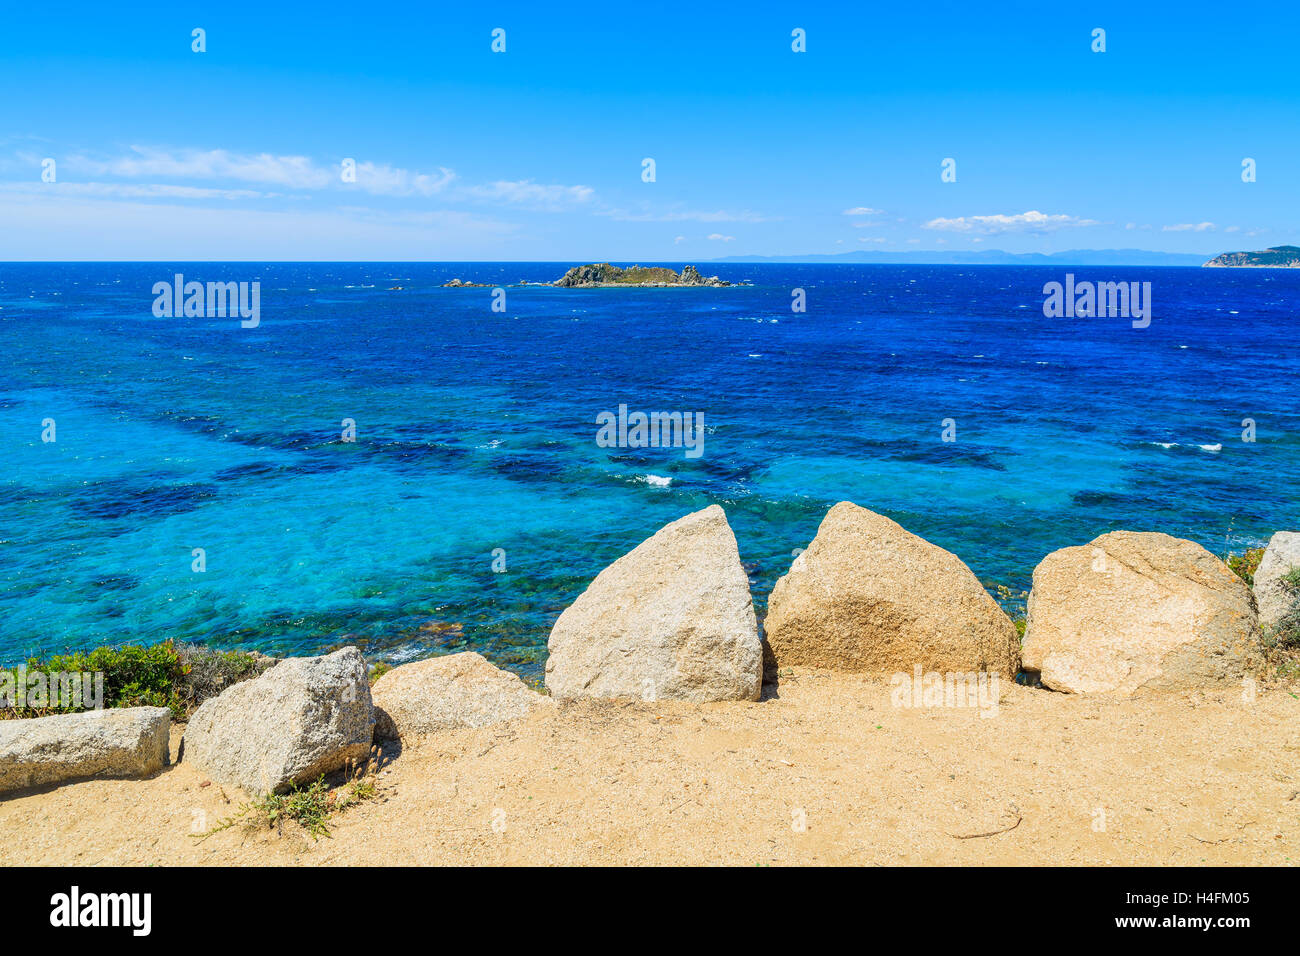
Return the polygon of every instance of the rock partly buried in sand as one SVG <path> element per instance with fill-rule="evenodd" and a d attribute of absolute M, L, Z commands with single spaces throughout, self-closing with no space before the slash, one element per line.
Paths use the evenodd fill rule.
<path fill-rule="evenodd" d="M 737 545 L 722 508 L 714 505 L 673 522 L 602 571 L 584 593 L 559 618 L 550 636 L 545 683 L 555 697 L 633 697 L 649 700 L 675 699 L 699 702 L 731 699 L 756 700 L 761 692 L 761 646 L 747 577 L 740 562 Z"/>
<path fill-rule="evenodd" d="M 774 586 L 765 623 L 766 640 L 775 666 L 807 666 L 880 675 L 915 670 L 957 673 L 985 672 L 1013 678 L 1019 666 L 1018 638 L 1014 625 L 960 558 L 909 532 L 888 518 L 848 502 L 840 502 L 826 514 L 813 541 Z"/>
<path fill-rule="evenodd" d="M 30 719 L 0 720 L 0 792 L 93 777 L 140 778 L 153 775 L 167 765 L 169 757 L 170 710 L 157 707 L 135 707 L 92 711 Z"/>
<path fill-rule="evenodd" d="M 369 753 L 375 721 L 366 670 L 361 654 L 354 646 L 321 657 L 284 659 L 256 679 L 234 685 L 199 707 L 191 717 L 183 739 L 183 760 L 205 771 L 213 780 L 239 786 L 252 793 L 275 792 L 344 767 L 350 759 L 362 762 Z"/>
<path fill-rule="evenodd" d="M 499 669 L 475 652 L 464 652 L 404 664 L 384 674 L 371 689 L 376 717 L 376 735 L 391 739 L 403 739 L 455 728 L 478 728 L 525 716 L 537 707 L 552 704 L 548 698 L 528 688 L 518 676 Z"/>
<path fill-rule="evenodd" d="M 1283 585 L 1282 580 L 1293 568 L 1300 568 L 1300 532 L 1277 532 L 1271 538 L 1254 576 L 1254 595 L 1258 604 L 1259 622 L 1265 628 L 1273 628 L 1291 608 L 1298 597 Z"/>
<path fill-rule="evenodd" d="M 1087 546 L 1064 548 L 1047 555 L 1034 571 L 1023 651 L 1025 670 L 1038 671 L 1045 687 L 1073 693 L 1128 696 L 1139 690 L 1179 689 L 1237 681 L 1256 670 L 1259 660 L 1259 641 L 1254 602 L 1243 580 L 1197 543 L 1162 534 L 1119 531 L 1097 537 Z"/>

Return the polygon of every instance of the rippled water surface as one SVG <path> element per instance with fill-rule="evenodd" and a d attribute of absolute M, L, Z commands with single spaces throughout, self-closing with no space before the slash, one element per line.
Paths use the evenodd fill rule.
<path fill-rule="evenodd" d="M 300 654 L 350 641 L 394 660 L 470 647 L 528 676 L 540 673 L 550 624 L 601 568 L 673 518 L 716 501 L 728 511 L 759 605 L 832 503 L 845 498 L 882 512 L 963 558 L 987 584 L 1026 590 L 1033 567 L 1049 551 L 1122 527 L 1191 537 L 1220 555 L 1300 524 L 1300 395 L 1295 328 L 1300 274 L 1269 270 L 1075 268 L 1078 279 L 1152 281 L 1153 323 L 1140 331 L 1123 319 L 1044 319 L 1042 286 L 1064 272 L 1036 267 L 719 265 L 702 270 L 753 285 L 727 289 L 507 289 L 507 311 L 494 314 L 490 288 L 441 289 L 450 277 L 494 284 L 555 279 L 570 264 L 0 264 L 0 663 L 34 652 L 172 637 Z M 188 279 L 261 282 L 261 325 L 248 330 L 232 319 L 154 318 L 152 286 L 179 271 Z M 623 404 L 633 411 L 702 412 L 706 430 L 700 458 L 672 448 L 600 448 L 595 416 Z M 792 289 L 806 289 L 807 312 L 791 312 Z M 341 442 L 343 419 L 356 420 L 358 441 Z M 1255 420 L 1258 441 L 1242 442 L 1242 419 Z M 194 548 L 205 550 L 206 572 L 192 571 Z M 56 442 L 41 441 L 44 420 L 54 419 Z M 494 549 L 504 550 L 505 573 L 493 571 Z M 958 440 L 940 440 L 950 417 Z"/>

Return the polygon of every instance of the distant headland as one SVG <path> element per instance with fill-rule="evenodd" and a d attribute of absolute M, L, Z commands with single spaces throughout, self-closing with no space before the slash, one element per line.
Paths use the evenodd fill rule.
<path fill-rule="evenodd" d="M 1271 268 L 1300 268 L 1300 247 L 1292 245 L 1284 245 L 1253 252 L 1232 252 L 1222 254 L 1204 263 L 1204 267 Z"/>

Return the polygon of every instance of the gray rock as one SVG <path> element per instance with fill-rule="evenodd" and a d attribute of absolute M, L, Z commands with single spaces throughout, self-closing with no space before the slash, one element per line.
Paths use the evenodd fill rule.
<path fill-rule="evenodd" d="M 735 539 L 721 507 L 714 505 L 673 522 L 602 571 L 583 594 L 559 618 L 550 636 L 545 683 L 555 697 L 626 697 L 704 701 L 758 698 L 761 690 L 762 653 L 747 577 L 741 564 Z"/>
<path fill-rule="evenodd" d="M 375 720 L 365 664 L 357 648 L 349 647 L 321 657 L 284 659 L 256 679 L 236 684 L 199 707 L 190 719 L 183 740 L 183 760 L 206 772 L 213 780 L 238 786 L 254 794 L 284 790 L 292 783 L 303 783 L 345 766 L 350 759 L 361 763 L 370 751 Z"/>
<path fill-rule="evenodd" d="M 404 664 L 384 674 L 371 688 L 377 721 L 376 732 L 379 737 L 404 739 L 457 728 L 478 728 L 525 716 L 538 707 L 554 706 L 549 698 L 530 689 L 518 676 L 499 669 L 475 652 L 464 652 Z"/>
<path fill-rule="evenodd" d="M 169 761 L 170 710 L 158 706 L 97 710 L 37 718 L 0 721 L 0 792 L 93 777 L 142 778 L 158 773 Z"/>
<path fill-rule="evenodd" d="M 1271 538 L 1254 576 L 1254 594 L 1258 605 L 1260 625 L 1266 628 L 1272 628 L 1291 607 L 1297 598 L 1287 593 L 1280 580 L 1291 570 L 1300 566 L 1300 532 L 1277 532 Z"/>

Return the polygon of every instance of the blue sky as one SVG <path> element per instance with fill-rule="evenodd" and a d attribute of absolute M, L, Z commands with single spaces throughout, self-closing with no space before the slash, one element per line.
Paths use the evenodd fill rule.
<path fill-rule="evenodd" d="M 1015 252 L 1124 247 L 1207 254 L 1299 242 L 1300 100 L 1293 70 L 1300 15 L 1277 8 L 1185 3 L 1161 12 L 1138 4 L 618 4 L 560 12 L 532 4 L 443 5 L 426 3 L 313 3 L 288 13 L 266 3 L 21 4 L 5 10 L 0 55 L 0 259 L 456 259 L 697 261 L 717 256 L 997 248 Z M 941 161 L 955 158 L 957 182 L 940 182 Z M 355 184 L 339 177 L 345 157 L 359 164 Z M 491 52 L 493 28 L 506 30 L 506 53 Z M 806 30 L 807 53 L 791 51 L 793 29 Z M 1241 182 L 1245 157 L 1257 162 L 1257 182 Z M 206 53 L 190 50 L 195 27 L 206 30 Z M 1106 29 L 1106 53 L 1090 50 L 1096 27 Z M 656 160 L 656 181 L 641 181 L 645 157 Z M 55 160 L 55 183 L 40 179 L 46 158 Z"/>

